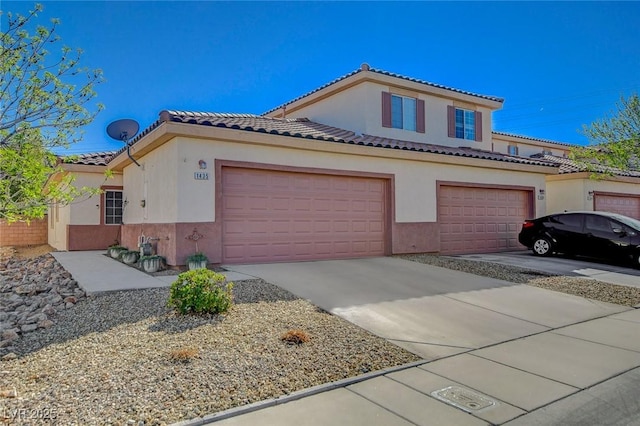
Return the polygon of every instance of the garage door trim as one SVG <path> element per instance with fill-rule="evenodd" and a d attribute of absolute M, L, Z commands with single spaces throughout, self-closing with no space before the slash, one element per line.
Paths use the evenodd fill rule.
<path fill-rule="evenodd" d="M 383 180 L 385 184 L 384 207 L 384 251 L 385 255 L 391 255 L 392 241 L 392 224 L 395 219 L 395 192 L 394 175 L 390 174 L 349 170 L 326 169 L 322 168 L 292 166 L 275 164 L 216 159 L 214 167 L 215 169 L 215 208 L 214 237 L 217 241 L 217 245 L 220 249 L 219 254 L 219 261 L 222 261 L 223 233 L 223 195 L 222 190 L 223 184 L 222 180 L 223 168 L 233 168 L 256 169 L 266 171 L 301 173 L 364 178 L 374 178 Z"/>
<path fill-rule="evenodd" d="M 597 205 L 597 198 L 600 197 L 628 198 L 633 199 L 640 200 L 640 194 L 620 193 L 614 192 L 596 191 L 592 191 L 592 203 L 593 201 L 592 207 L 593 211 L 596 211 Z M 636 212 L 636 216 L 640 217 L 640 212 Z"/>
<path fill-rule="evenodd" d="M 536 208 L 535 201 L 535 187 L 518 185 L 484 184 L 486 183 L 474 183 L 451 181 L 436 181 L 436 196 L 437 220 L 440 229 L 444 222 L 441 204 L 443 187 L 470 188 L 497 190 L 517 191 L 525 193 L 525 201 L 528 207 L 528 211 L 523 219 L 532 218 L 535 216 Z M 440 252 L 443 252 L 442 239 L 442 230 L 440 233 Z"/>

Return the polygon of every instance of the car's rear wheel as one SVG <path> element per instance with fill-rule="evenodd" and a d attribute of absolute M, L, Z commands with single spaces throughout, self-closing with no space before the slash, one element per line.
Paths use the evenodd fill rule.
<path fill-rule="evenodd" d="M 640 251 L 637 251 L 633 256 L 633 266 L 638 269 L 640 269 Z"/>
<path fill-rule="evenodd" d="M 552 254 L 552 245 L 549 239 L 545 237 L 540 237 L 535 239 L 532 248 L 533 253 L 538 256 L 548 256 Z"/>

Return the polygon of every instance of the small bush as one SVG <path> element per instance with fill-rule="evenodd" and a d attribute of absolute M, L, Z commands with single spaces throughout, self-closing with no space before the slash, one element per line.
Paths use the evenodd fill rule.
<path fill-rule="evenodd" d="M 196 252 L 196 253 L 191 255 L 187 257 L 187 262 L 208 262 L 208 258 L 204 253 L 200 252 Z"/>
<path fill-rule="evenodd" d="M 293 329 L 295 330 L 290 330 L 285 333 L 281 336 L 281 340 L 287 343 L 300 345 L 301 344 L 310 341 L 310 337 L 305 331 L 297 329 Z"/>
<path fill-rule="evenodd" d="M 226 276 L 206 269 L 196 269 L 179 274 L 177 280 L 171 284 L 170 294 L 168 302 L 169 306 L 175 308 L 179 313 L 184 314 L 194 313 L 197 314 L 215 314 L 225 312 L 232 306 L 232 291 L 233 283 L 226 283 Z"/>
<path fill-rule="evenodd" d="M 176 362 L 189 362 L 193 359 L 199 357 L 199 353 L 198 349 L 194 348 L 184 348 L 180 349 L 175 349 L 170 352 L 169 355 L 170 360 Z"/>

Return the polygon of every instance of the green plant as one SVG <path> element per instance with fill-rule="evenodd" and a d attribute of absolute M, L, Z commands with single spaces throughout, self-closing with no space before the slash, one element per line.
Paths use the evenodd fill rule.
<path fill-rule="evenodd" d="M 128 248 L 117 244 L 115 244 L 108 247 L 109 250 L 128 250 Z"/>
<path fill-rule="evenodd" d="M 196 252 L 196 253 L 191 255 L 187 257 L 187 262 L 208 262 L 208 258 L 207 257 L 204 253 L 200 252 Z"/>
<path fill-rule="evenodd" d="M 205 269 L 196 269 L 179 274 L 177 280 L 171 284 L 168 306 L 176 309 L 179 313 L 184 314 L 192 313 L 199 314 L 209 313 L 214 314 L 225 312 L 232 306 L 232 293 L 233 283 L 227 283 L 224 275 Z"/>

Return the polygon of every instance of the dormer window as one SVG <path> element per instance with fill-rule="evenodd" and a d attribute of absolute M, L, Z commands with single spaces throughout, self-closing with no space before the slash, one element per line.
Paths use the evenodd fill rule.
<path fill-rule="evenodd" d="M 518 147 L 514 145 L 509 145 L 508 148 L 508 154 L 511 155 L 518 155 Z"/>
<path fill-rule="evenodd" d="M 383 92 L 382 95 L 382 126 L 385 127 L 400 129 L 422 133 L 425 133 L 425 124 L 424 101 L 416 98 L 404 96 Z"/>

